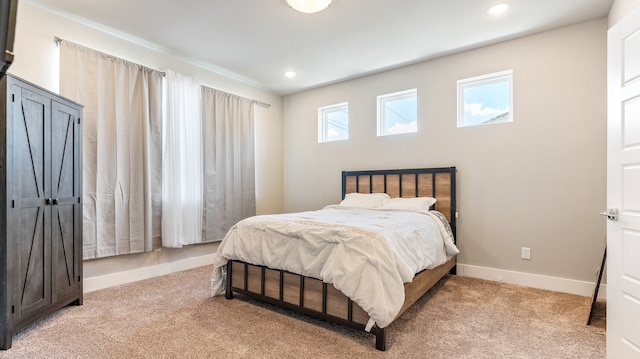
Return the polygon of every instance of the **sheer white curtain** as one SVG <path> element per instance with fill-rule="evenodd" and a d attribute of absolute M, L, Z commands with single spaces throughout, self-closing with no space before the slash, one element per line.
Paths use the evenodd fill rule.
<path fill-rule="evenodd" d="M 209 88 L 203 86 L 204 169 L 205 173 L 204 186 L 203 243 L 222 239 L 231 226 L 244 218 L 255 215 L 255 175 L 254 132 L 254 101 Z"/>
<path fill-rule="evenodd" d="M 161 166 L 162 146 L 162 73 L 64 40 L 60 44 L 60 93 L 84 105 L 83 137 L 83 259 L 150 251 L 160 246 L 162 178 Z"/>
<path fill-rule="evenodd" d="M 177 248 L 190 244 L 201 242 L 202 227 L 203 189 L 202 181 L 203 177 L 202 136 L 201 85 L 190 77 L 169 70 L 165 72 L 165 96 L 163 156 L 162 246 Z"/>

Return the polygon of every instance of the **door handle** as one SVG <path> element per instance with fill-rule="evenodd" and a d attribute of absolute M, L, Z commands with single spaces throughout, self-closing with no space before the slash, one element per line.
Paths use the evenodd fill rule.
<path fill-rule="evenodd" d="M 55 199 L 52 199 L 52 203 L 53 205 L 57 205 L 59 204 L 59 200 L 57 198 L 53 198 Z"/>
<path fill-rule="evenodd" d="M 618 219 L 618 209 L 612 208 L 613 209 L 608 209 L 606 210 L 608 211 L 599 213 L 600 215 L 605 216 L 610 220 L 615 221 L 619 220 Z"/>

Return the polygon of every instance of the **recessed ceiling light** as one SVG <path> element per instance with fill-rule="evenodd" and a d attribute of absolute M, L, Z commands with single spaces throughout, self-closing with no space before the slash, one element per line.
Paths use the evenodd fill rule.
<path fill-rule="evenodd" d="M 327 8 L 332 2 L 332 0 L 286 0 L 287 4 L 294 9 L 301 12 L 306 13 L 315 13 L 323 10 Z"/>
<path fill-rule="evenodd" d="M 487 13 L 487 14 L 495 16 L 500 15 L 504 13 L 510 8 L 510 4 L 505 2 L 506 3 L 499 3 L 495 4 L 488 8 Z"/>
<path fill-rule="evenodd" d="M 284 74 L 285 77 L 290 78 L 294 78 L 296 76 L 296 72 L 292 71 L 285 71 Z"/>

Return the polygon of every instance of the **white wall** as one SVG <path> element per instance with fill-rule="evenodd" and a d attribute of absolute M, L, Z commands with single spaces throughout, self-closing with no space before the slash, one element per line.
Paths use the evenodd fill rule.
<path fill-rule="evenodd" d="M 489 268 L 502 273 L 518 272 L 593 283 L 595 269 L 600 263 L 605 233 L 605 220 L 598 214 L 605 206 L 606 154 L 606 18 L 461 53 L 285 97 L 285 212 L 312 209 L 340 201 L 340 171 L 345 170 L 454 166 L 458 168 L 459 243 L 461 268 Z M 456 80 L 513 68 L 514 80 L 514 123 L 466 128 L 456 128 Z M 419 133 L 376 138 L 376 95 L 418 88 Z M 350 123 L 350 141 L 317 144 L 317 107 L 349 101 Z M 531 261 L 519 259 L 522 246 L 531 247 Z"/>
<path fill-rule="evenodd" d="M 283 211 L 283 103 L 282 97 L 256 87 L 218 74 L 208 69 L 197 66 L 185 60 L 154 48 L 153 45 L 128 40 L 122 35 L 93 24 L 82 23 L 33 4 L 26 0 L 21 0 L 19 4 L 15 44 L 15 61 L 9 69 L 10 73 L 57 93 L 59 86 L 59 51 L 54 42 L 55 36 L 153 68 L 160 70 L 169 68 L 198 79 L 207 86 L 270 104 L 269 110 L 256 105 L 256 192 L 258 213 L 278 213 Z M 84 268 L 85 287 L 97 289 L 103 286 L 99 281 L 103 276 L 127 281 L 175 270 L 185 269 L 192 265 L 202 265 L 217 247 L 217 243 L 187 247 L 180 249 L 164 249 L 156 252 L 85 261 Z M 118 284 L 112 279 L 109 284 Z"/>

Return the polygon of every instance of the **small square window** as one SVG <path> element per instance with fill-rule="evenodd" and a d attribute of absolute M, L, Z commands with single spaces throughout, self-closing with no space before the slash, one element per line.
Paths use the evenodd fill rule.
<path fill-rule="evenodd" d="M 318 108 L 318 143 L 345 140 L 349 140 L 349 119 L 348 102 L 342 103 Z"/>
<path fill-rule="evenodd" d="M 378 126 L 377 135 L 382 136 L 417 132 L 417 89 L 403 91 L 384 95 L 377 96 L 377 106 Z"/>
<path fill-rule="evenodd" d="M 458 127 L 462 127 L 511 122 L 513 121 L 513 100 L 512 91 L 513 77 L 512 70 L 511 70 L 460 80 L 458 82 L 458 108 L 457 115 Z"/>

